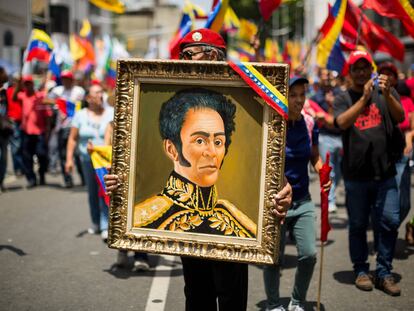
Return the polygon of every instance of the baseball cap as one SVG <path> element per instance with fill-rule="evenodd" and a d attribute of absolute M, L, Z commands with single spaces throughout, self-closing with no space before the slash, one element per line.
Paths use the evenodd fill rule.
<path fill-rule="evenodd" d="M 203 45 L 207 45 L 216 47 L 222 49 L 226 50 L 226 44 L 224 40 L 221 35 L 209 29 L 204 28 L 200 29 L 194 30 L 190 32 L 182 38 L 179 44 L 180 50 L 188 46 Z"/>
<path fill-rule="evenodd" d="M 69 70 L 64 70 L 63 72 L 62 70 L 61 77 L 62 78 L 74 79 L 74 77 L 73 73 Z"/>
<path fill-rule="evenodd" d="M 295 84 L 300 83 L 304 84 L 308 84 L 309 82 L 306 78 L 299 76 L 292 76 L 289 81 L 289 87 L 291 87 Z"/>
<path fill-rule="evenodd" d="M 32 75 L 23 75 L 22 80 L 24 82 L 33 82 L 33 78 Z"/>
<path fill-rule="evenodd" d="M 378 73 L 382 74 L 382 71 L 387 69 L 393 73 L 396 78 L 398 78 L 398 71 L 395 65 L 392 63 L 388 61 L 380 64 L 378 68 Z"/>
<path fill-rule="evenodd" d="M 367 52 L 366 51 L 356 50 L 358 51 L 353 51 L 350 55 L 347 63 L 350 67 L 351 66 L 361 59 L 365 59 L 366 60 L 371 64 L 372 64 L 372 59 L 371 55 Z"/>

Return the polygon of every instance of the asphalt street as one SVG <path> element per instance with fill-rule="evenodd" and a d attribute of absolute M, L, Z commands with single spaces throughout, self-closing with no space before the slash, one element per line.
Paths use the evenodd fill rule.
<path fill-rule="evenodd" d="M 98 235 L 89 235 L 86 231 L 90 223 L 85 189 L 80 186 L 68 190 L 61 187 L 62 181 L 60 176 L 47 175 L 47 185 L 28 190 L 24 179 L 8 175 L 6 182 L 8 191 L 0 195 L 0 310 L 184 310 L 183 278 L 179 257 L 150 255 L 151 271 L 143 273 L 132 272 L 132 254 L 129 269 L 118 269 L 115 264 L 117 252 L 107 247 Z M 347 230 L 347 219 L 344 204 L 344 189 L 340 186 L 338 193 L 339 212 L 330 216 L 332 227 L 325 250 L 321 301 L 323 310 L 412 310 L 414 303 L 414 249 L 406 248 L 404 240 L 404 227 L 400 230 L 394 262 L 394 273 L 402 289 L 401 297 L 391 297 L 378 290 L 363 293 L 353 285 L 353 274 L 348 253 Z M 253 266 L 249 266 L 249 283 L 248 310 L 264 310 L 266 305 L 261 266 Z M 285 265 L 282 274 L 281 289 L 282 303 L 288 305 L 296 264 L 296 249 L 291 242 L 286 249 Z M 314 310 L 316 306 L 320 258 L 318 253 L 318 261 L 308 294 L 306 310 Z M 312 195 L 319 215 L 318 185 L 315 179 L 312 183 Z M 375 263 L 374 253 L 370 253 L 370 263 Z M 368 237 L 372 247 L 372 231 Z"/>

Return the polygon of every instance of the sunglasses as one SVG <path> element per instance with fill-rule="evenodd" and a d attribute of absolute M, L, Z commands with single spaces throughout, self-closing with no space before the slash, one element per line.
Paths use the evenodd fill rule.
<path fill-rule="evenodd" d="M 196 52 L 194 52 L 190 50 L 184 51 L 179 54 L 180 59 L 188 60 L 192 60 L 194 56 L 203 53 L 210 53 L 212 50 L 212 48 L 208 47 L 204 47 L 203 50 Z"/>

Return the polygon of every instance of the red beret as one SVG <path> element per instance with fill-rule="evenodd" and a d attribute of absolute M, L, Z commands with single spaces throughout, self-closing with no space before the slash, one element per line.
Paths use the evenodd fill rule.
<path fill-rule="evenodd" d="M 188 46 L 203 45 L 207 45 L 216 47 L 222 49 L 226 49 L 226 44 L 224 40 L 221 35 L 209 29 L 202 28 L 202 29 L 193 30 L 183 37 L 179 43 L 180 51 L 184 48 Z"/>

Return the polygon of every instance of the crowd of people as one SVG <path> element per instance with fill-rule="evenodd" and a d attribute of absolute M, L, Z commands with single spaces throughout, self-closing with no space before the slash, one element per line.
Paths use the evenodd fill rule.
<path fill-rule="evenodd" d="M 348 220 L 349 255 L 355 274 L 355 286 L 362 291 L 371 291 L 375 287 L 392 296 L 400 296 L 401 290 L 392 275 L 392 265 L 398 232 L 410 209 L 411 168 L 413 164 L 412 151 L 414 135 L 414 77 L 408 77 L 391 62 L 379 63 L 377 73 L 371 54 L 359 50 L 351 53 L 347 62 L 347 75 L 342 76 L 323 68 L 318 69 L 317 78 L 312 81 L 302 69 L 291 74 L 288 93 L 289 115 L 287 130 L 285 174 L 287 183 L 274 201 L 273 214 L 281 220 L 282 236 L 280 245 L 281 263 L 264 267 L 264 281 L 267 299 L 267 310 L 303 310 L 316 259 L 315 207 L 309 192 L 309 165 L 318 173 L 327 154 L 330 153 L 331 180 L 322 187 L 329 192 L 329 213 L 337 212 L 336 190 L 342 178 L 344 182 Z M 14 174 L 26 176 L 28 188 L 47 184 L 46 176 L 51 158 L 58 154 L 64 187 L 73 187 L 73 171 L 75 166 L 87 187 L 91 220 L 90 234 L 100 233 L 104 241 L 108 235 L 108 208 L 99 191 L 89 153 L 94 145 L 111 145 L 113 109 L 100 81 L 93 81 L 86 87 L 78 86 L 72 72 L 62 72 L 62 85 L 56 86 L 51 83 L 43 83 L 37 89 L 32 76 L 8 78 L 6 72 L 0 67 L 0 179 L 1 191 L 7 190 L 3 182 L 6 171 L 8 145 L 11 149 Z M 185 283 L 186 310 L 216 310 L 218 303 L 220 310 L 247 310 L 247 265 L 182 257 Z M 190 60 L 216 61 L 225 59 L 226 45 L 220 35 L 206 29 L 198 29 L 187 34 L 180 43 L 180 59 Z M 280 270 L 283 264 L 285 234 L 292 232 L 298 252 L 298 264 L 289 306 L 283 306 L 279 300 Z M 371 225 L 374 235 L 374 247 L 377 255 L 375 273 L 371 274 L 369 270 L 367 232 Z M 58 107 L 62 101 L 75 103 L 82 102 L 82 108 L 71 115 Z M 106 175 L 105 180 L 108 193 L 114 192 L 121 182 L 117 175 Z M 414 245 L 414 218 L 405 224 L 407 245 Z M 146 255 L 136 253 L 136 270 L 148 267 Z M 121 251 L 118 256 L 118 265 L 125 265 L 128 253 Z M 38 174 L 34 173 L 34 159 L 36 155 Z"/>

